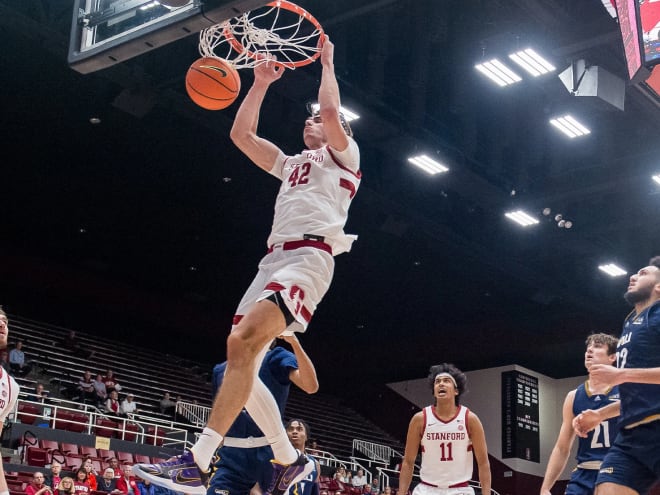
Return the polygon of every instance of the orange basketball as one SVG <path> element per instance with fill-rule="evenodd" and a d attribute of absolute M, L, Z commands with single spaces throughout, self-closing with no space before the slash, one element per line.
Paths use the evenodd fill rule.
<path fill-rule="evenodd" d="M 197 105 L 208 110 L 218 110 L 226 108 L 233 103 L 239 94 L 241 83 L 237 70 L 227 61 L 223 59 L 210 57 L 203 57 L 192 63 L 187 72 L 186 79 L 186 89 L 189 96 Z"/>

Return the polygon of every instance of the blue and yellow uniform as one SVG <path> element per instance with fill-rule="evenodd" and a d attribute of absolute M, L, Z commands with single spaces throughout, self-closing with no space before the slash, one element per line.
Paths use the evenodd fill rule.
<path fill-rule="evenodd" d="M 619 386 L 621 398 L 620 431 L 614 444 L 606 456 L 599 472 L 597 483 L 610 482 L 630 487 L 640 493 L 646 493 L 653 483 L 660 478 L 660 404 L 660 384 L 624 383 Z M 656 302 L 638 314 L 633 311 L 625 320 L 622 334 L 617 349 L 617 368 L 653 368 L 660 367 L 660 300 Z"/>
<path fill-rule="evenodd" d="M 573 471 L 564 495 L 593 495 L 596 480 L 600 466 L 607 452 L 613 443 L 618 433 L 618 417 L 604 421 L 593 430 L 589 432 L 586 438 L 578 438 L 578 447 L 576 459 L 579 464 Z M 577 416 L 583 411 L 589 409 L 596 410 L 620 399 L 618 387 L 614 387 L 604 394 L 592 394 L 586 382 L 577 387 L 573 401 L 573 415 Z"/>
<path fill-rule="evenodd" d="M 314 468 L 307 477 L 289 488 L 289 495 L 319 495 L 319 484 L 318 482 L 320 474 L 319 470 L 320 470 L 318 461 L 313 456 L 306 454 L 308 458 L 314 462 Z"/>
<path fill-rule="evenodd" d="M 264 489 L 268 487 L 272 477 L 271 459 L 273 459 L 273 453 L 263 433 L 244 408 L 226 434 L 223 445 L 216 453 L 218 458 L 214 465 L 214 472 L 206 495 L 248 495 L 252 487 L 257 483 Z M 288 397 L 291 382 L 289 376 L 291 370 L 299 369 L 295 355 L 282 347 L 276 347 L 266 353 L 259 372 L 259 377 L 271 392 L 282 414 Z M 215 366 L 213 372 L 214 395 L 222 382 L 226 365 L 225 362 Z"/>

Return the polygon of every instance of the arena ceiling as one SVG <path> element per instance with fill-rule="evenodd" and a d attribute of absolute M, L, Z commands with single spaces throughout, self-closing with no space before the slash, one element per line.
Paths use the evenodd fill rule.
<path fill-rule="evenodd" d="M 626 69 L 618 26 L 599 0 L 379 0 L 299 1 L 318 18 L 336 45 L 336 68 L 344 104 L 362 116 L 353 126 L 362 154 L 363 184 L 353 204 L 346 231 L 360 235 L 351 253 L 338 256 L 335 281 L 302 341 L 316 362 L 326 391 L 353 389 L 358 382 L 377 383 L 420 377 L 435 362 L 451 361 L 466 371 L 516 363 L 557 378 L 582 374 L 583 340 L 592 331 L 616 332 L 628 309 L 622 299 L 628 277 L 611 279 L 598 270 L 599 263 L 616 262 L 631 273 L 660 251 L 660 228 L 656 225 L 660 190 L 650 177 L 660 172 L 657 157 L 660 114 L 655 96 L 635 85 L 626 86 L 624 111 L 597 97 L 572 96 L 557 75 L 578 60 L 625 80 Z M 107 69 L 82 75 L 67 66 L 71 0 L 0 0 L 2 80 L 3 204 L 0 295 L 8 311 L 89 332 L 100 332 L 208 362 L 224 359 L 224 340 L 237 301 L 255 272 L 269 230 L 277 181 L 250 164 L 227 139 L 236 106 L 213 113 L 196 107 L 183 90 L 186 68 L 199 56 L 194 35 Z M 305 102 L 315 98 L 321 66 L 315 64 L 288 73 L 271 89 L 263 109 L 260 131 L 290 153 L 301 149 Z M 473 68 L 477 62 L 529 45 L 543 51 L 558 69 L 555 73 L 504 88 L 494 86 Z M 568 140 L 548 124 L 549 117 L 568 110 L 578 113 L 593 130 L 586 138 Z M 422 151 L 445 162 L 451 171 L 431 177 L 408 165 L 406 157 Z M 523 208 L 542 220 L 537 226 L 523 230 L 503 216 L 507 210 Z M 251 84 L 250 70 L 242 70 L 243 93 Z M 572 222 L 572 229 L 557 227 L 556 214 Z"/>

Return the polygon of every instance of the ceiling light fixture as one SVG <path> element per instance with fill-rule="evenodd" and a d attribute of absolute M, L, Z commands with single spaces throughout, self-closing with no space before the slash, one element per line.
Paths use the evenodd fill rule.
<path fill-rule="evenodd" d="M 554 71 L 556 68 L 544 58 L 530 48 L 510 54 L 509 57 L 521 67 L 534 77 Z"/>
<path fill-rule="evenodd" d="M 540 223 L 539 220 L 531 216 L 522 210 L 518 210 L 514 211 L 505 213 L 506 217 L 524 227 Z"/>
<path fill-rule="evenodd" d="M 660 184 L 660 174 L 655 174 L 657 175 L 652 176 L 653 180 L 657 183 Z"/>
<path fill-rule="evenodd" d="M 450 169 L 442 164 L 438 162 L 423 154 L 424 155 L 420 155 L 408 158 L 408 162 L 412 163 L 426 172 L 433 175 L 446 172 Z"/>
<path fill-rule="evenodd" d="M 583 136 L 592 133 L 589 129 L 570 115 L 566 115 L 561 117 L 555 118 L 550 120 L 550 123 L 571 139 L 579 136 Z"/>
<path fill-rule="evenodd" d="M 350 122 L 359 119 L 360 117 L 359 115 L 343 106 L 340 106 L 340 111 L 344 116 L 347 122 Z M 320 103 L 311 103 L 311 110 L 315 113 L 319 112 L 320 107 Z"/>
<path fill-rule="evenodd" d="M 620 267 L 613 263 L 608 263 L 610 264 L 602 265 L 598 266 L 599 269 L 607 274 L 612 277 L 614 277 L 626 275 L 627 272 Z"/>
<path fill-rule="evenodd" d="M 497 59 L 492 59 L 492 60 L 475 65 L 475 68 L 501 87 L 516 83 L 523 79 Z"/>

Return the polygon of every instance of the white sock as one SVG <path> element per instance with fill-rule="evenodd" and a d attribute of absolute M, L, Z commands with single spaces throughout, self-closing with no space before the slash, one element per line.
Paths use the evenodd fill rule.
<path fill-rule="evenodd" d="M 207 471 L 210 465 L 213 455 L 223 440 L 223 436 L 206 426 L 203 430 L 194 446 L 190 449 L 197 464 L 203 471 Z"/>
<path fill-rule="evenodd" d="M 269 442 L 274 454 L 275 459 L 284 464 L 290 464 L 296 461 L 299 454 L 292 446 L 289 440 L 281 420 L 281 414 L 274 398 L 271 393 L 258 377 L 255 380 L 249 399 L 246 404 L 246 409 L 255 422 L 264 433 Z"/>

